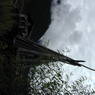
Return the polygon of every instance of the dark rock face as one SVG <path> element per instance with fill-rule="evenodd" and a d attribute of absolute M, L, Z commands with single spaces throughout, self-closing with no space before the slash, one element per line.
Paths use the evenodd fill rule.
<path fill-rule="evenodd" d="M 51 4 L 52 0 L 25 0 L 24 5 L 23 13 L 24 13 L 31 16 L 32 21 L 33 19 L 33 24 L 34 24 L 32 29 L 31 36 L 30 36 L 33 41 L 37 41 L 46 31 L 48 28 L 51 21 L 51 12 L 50 7 L 51 9 Z"/>

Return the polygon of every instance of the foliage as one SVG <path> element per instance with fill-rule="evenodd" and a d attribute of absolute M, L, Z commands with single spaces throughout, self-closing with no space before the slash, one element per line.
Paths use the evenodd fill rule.
<path fill-rule="evenodd" d="M 35 66 L 31 68 L 30 73 L 31 82 L 30 83 L 31 87 L 31 91 L 32 95 L 94 95 L 95 93 L 95 88 L 94 90 L 92 89 L 91 89 L 90 85 L 84 85 L 84 81 L 85 82 L 87 78 L 85 77 L 81 77 L 81 78 L 77 80 L 72 83 L 70 83 L 70 78 L 72 75 L 72 73 L 69 74 L 69 75 L 65 73 L 64 74 L 64 69 L 62 69 L 63 65 L 60 63 L 50 63 L 46 65 L 42 65 L 37 67 L 37 65 L 35 68 Z"/>
<path fill-rule="evenodd" d="M 10 30 L 12 28 L 13 24 L 14 23 L 12 10 L 13 10 L 12 0 L 0 0 L 0 33 L 6 31 L 6 30 Z"/>
<path fill-rule="evenodd" d="M 61 63 L 60 65 L 56 63 L 57 64 L 53 63 L 45 65 L 44 64 L 40 66 L 30 65 L 32 66 L 25 65 L 29 63 L 25 63 L 21 62 L 21 58 L 17 56 L 16 55 L 16 48 L 14 48 L 13 43 L 8 43 L 6 42 L 9 42 L 9 39 L 4 36 L 4 40 L 3 38 L 1 39 L 2 34 L 6 32 L 8 32 L 9 38 L 13 36 L 7 31 L 13 32 L 14 30 L 17 34 L 17 30 L 13 29 L 14 24 L 17 23 L 13 16 L 16 16 L 15 12 L 14 14 L 14 9 L 12 4 L 12 0 L 1 0 L 0 3 L 0 95 L 28 95 L 32 93 L 32 95 L 61 95 L 62 93 L 65 95 L 73 94 L 73 92 L 78 93 L 76 94 L 82 93 L 82 95 L 86 95 L 90 93 L 91 95 L 95 92 L 94 90 L 92 91 L 87 90 L 87 87 L 84 87 L 82 83 L 84 83 L 83 82 L 79 80 L 74 83 L 71 85 L 69 85 L 69 77 L 70 76 L 66 75 L 67 79 L 65 80 L 63 80 L 63 71 L 61 67 L 60 69 Z M 36 29 L 37 28 L 36 32 L 39 28 L 43 28 L 41 29 L 44 30 L 43 27 L 48 22 L 48 23 L 51 21 L 46 21 L 45 23 L 42 23 L 46 20 L 41 21 L 37 19 L 38 23 L 38 27 L 34 28 Z M 32 17 L 34 17 L 36 23 L 36 19 L 39 16 L 37 15 L 40 14 L 42 19 L 44 16 L 42 12 L 38 12 Z M 27 12 L 27 10 L 31 11 L 28 9 L 31 8 L 31 6 L 29 6 L 29 8 L 27 9 L 27 7 L 25 7 L 26 14 Z M 39 59 L 38 63 L 40 62 L 44 62 L 44 60 L 40 59 Z M 35 17 L 35 15 L 37 16 L 36 18 Z M 12 41 L 13 42 L 13 39 L 11 39 Z M 27 1 L 30 2 L 30 0 Z M 40 3 L 39 1 L 38 5 Z M 47 28 L 47 26 L 44 27 Z M 43 34 L 42 32 L 41 36 Z M 43 7 L 42 10 L 44 9 Z M 42 26 L 39 25 L 41 24 Z M 30 74 L 29 72 L 30 69 Z M 79 88 L 81 87 L 82 89 Z M 46 0 L 42 0 L 44 1 Z M 35 1 L 34 3 L 36 3 Z M 28 2 L 27 5 L 28 6 Z M 31 3 L 29 4 L 31 5 Z M 50 6 L 49 4 L 48 6 Z M 39 36 L 38 34 L 37 36 Z M 30 81 L 31 79 L 31 83 Z M 30 86 L 31 84 L 31 88 Z M 40 6 L 39 7 L 40 9 Z M 46 9 L 47 11 L 47 8 Z M 48 61 L 49 63 L 49 60 Z"/>
<path fill-rule="evenodd" d="M 15 58 L 16 57 L 11 55 L 11 57 L 9 56 L 4 55 L 6 54 L 2 55 L 4 54 L 1 55 L 0 53 L 0 95 L 28 95 L 29 89 L 30 84 L 29 86 L 30 81 L 28 77 L 28 72 L 29 72 L 26 68 L 22 68 L 22 64 L 20 63 L 19 59 L 15 59 Z"/>
<path fill-rule="evenodd" d="M 22 68 L 22 63 L 18 60 L 20 59 L 16 57 L 16 49 L 13 44 L 13 36 L 15 36 L 14 31 L 17 33 L 16 29 L 13 29 L 15 24 L 17 23 L 16 20 L 16 15 L 17 17 L 16 13 L 17 14 L 15 9 L 14 8 L 13 3 L 12 5 L 13 0 L 0 0 L 0 95 L 28 95 L 29 91 L 29 86 L 30 80 L 28 76 L 29 69 L 27 68 Z"/>

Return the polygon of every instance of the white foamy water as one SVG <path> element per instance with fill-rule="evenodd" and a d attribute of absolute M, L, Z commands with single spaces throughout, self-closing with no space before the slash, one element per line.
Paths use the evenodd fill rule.
<path fill-rule="evenodd" d="M 42 39 L 45 38 L 44 41 L 47 40 L 49 40 L 49 45 L 48 47 L 54 50 L 58 50 L 57 49 L 61 51 L 64 49 L 65 50 L 66 48 L 69 49 L 70 52 L 66 53 L 65 54 L 75 59 L 82 59 L 86 61 L 85 63 L 81 63 L 90 67 L 95 68 L 95 52 L 94 54 L 95 48 L 95 13 L 95 0 L 61 0 L 61 4 L 57 4 L 57 0 L 53 0 L 52 5 L 51 11 L 52 15 L 51 17 L 52 21 L 50 26 L 46 33 Z M 77 78 L 80 78 L 80 76 L 87 76 L 88 80 L 88 84 L 95 84 L 95 76 L 94 78 L 95 72 L 88 70 L 82 67 L 74 67 L 69 65 L 65 65 L 64 67 L 65 71 L 66 72 L 70 73 L 71 71 L 73 74 L 73 76 L 71 80 L 73 80 Z"/>

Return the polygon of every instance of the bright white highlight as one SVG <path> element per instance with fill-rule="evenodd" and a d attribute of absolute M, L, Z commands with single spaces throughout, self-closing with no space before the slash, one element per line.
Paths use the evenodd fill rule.
<path fill-rule="evenodd" d="M 69 48 L 70 50 L 71 51 L 66 54 L 69 54 L 67 55 L 76 59 L 81 59 L 87 61 L 87 62 L 83 64 L 87 65 L 95 69 L 95 52 L 94 54 L 95 48 L 95 13 L 95 0 L 61 0 L 61 4 L 58 5 L 56 2 L 56 0 L 53 0 L 52 5 L 52 10 L 51 8 L 52 16 L 52 22 L 47 32 L 42 39 L 45 38 L 47 38 L 43 40 L 49 40 L 49 45 L 48 47 L 54 50 L 62 50 L 66 48 Z M 94 82 L 95 84 L 95 77 L 94 79 L 95 72 L 87 70 L 88 69 L 83 68 L 75 67 L 68 65 L 66 65 L 65 70 L 67 72 L 73 72 L 74 76 L 73 79 L 76 78 L 81 77 L 79 76 L 83 75 L 88 77 L 88 82 L 93 84 Z M 69 71 L 68 69 L 69 67 Z"/>

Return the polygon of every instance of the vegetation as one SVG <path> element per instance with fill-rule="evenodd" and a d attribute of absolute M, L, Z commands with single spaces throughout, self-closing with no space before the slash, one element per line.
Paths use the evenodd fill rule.
<path fill-rule="evenodd" d="M 63 64 L 59 63 L 51 63 L 47 65 L 43 65 L 36 67 L 35 66 L 31 68 L 30 73 L 31 83 L 30 81 L 31 87 L 31 91 L 32 95 L 94 95 L 95 93 L 95 89 L 91 89 L 91 86 L 90 85 L 86 85 L 84 84 L 87 79 L 86 77 L 81 76 L 80 79 L 77 80 L 71 83 L 70 82 L 70 77 L 74 75 L 72 73 L 68 74 L 65 73 L 67 72 L 64 72 L 63 66 L 64 68 Z"/>
<path fill-rule="evenodd" d="M 22 65 L 19 61 L 17 57 L 16 59 L 16 50 L 17 50 L 13 43 L 15 35 L 15 34 L 19 33 L 16 30 L 16 24 L 17 24 L 16 20 L 17 20 L 16 16 L 17 16 L 15 11 L 17 10 L 13 8 L 12 0 L 0 0 L 0 95 L 28 95 L 29 89 L 29 85 L 30 87 L 29 82 L 30 84 L 28 77 L 28 71 L 26 69 L 22 69 L 21 67 Z"/>
<path fill-rule="evenodd" d="M 13 10 L 11 2 L 13 1 L 11 0 L 0 0 L 0 33 L 5 31 L 11 29 L 14 22 L 12 18 L 13 18 L 12 10 Z"/>
<path fill-rule="evenodd" d="M 38 56 L 37 55 L 33 55 L 32 57 L 34 61 L 37 60 L 36 61 L 34 65 L 31 65 L 29 62 L 25 61 L 29 56 L 22 56 L 18 54 L 19 47 L 17 47 L 14 43 L 15 39 L 17 35 L 21 36 L 21 33 L 20 35 L 18 29 L 19 25 L 18 14 L 19 13 L 17 9 L 15 7 L 12 2 L 12 0 L 1 0 L 0 3 L 0 95 L 40 95 L 62 95 L 60 94 L 67 95 L 73 95 L 73 93 L 76 93 L 80 95 L 79 93 L 81 93 L 81 95 L 89 95 L 89 93 L 92 95 L 95 93 L 95 91 L 93 90 L 87 90 L 87 87 L 83 86 L 83 81 L 84 81 L 83 77 L 82 79 L 75 82 L 74 84 L 70 85 L 69 84 L 69 77 L 70 76 L 66 75 L 67 80 L 63 80 L 63 70 L 59 67 L 63 65 L 59 64 L 51 63 L 44 65 L 37 66 L 35 65 L 36 63 L 40 63 L 43 64 L 40 62 L 47 63 L 52 60 L 46 57 L 48 61 L 42 60 L 45 59 L 40 57 L 39 56 L 39 60 L 37 59 L 35 59 L 35 57 L 38 58 Z M 41 27 L 43 31 L 43 27 L 44 23 L 43 22 Z M 37 32 L 33 35 L 33 36 L 37 34 Z M 21 2 L 16 3 L 16 4 L 20 3 L 21 5 Z M 45 26 L 45 30 L 47 27 L 48 26 Z M 24 9 L 26 10 L 28 6 Z M 39 38 L 38 36 L 36 40 Z M 41 16 L 43 17 L 42 13 Z M 49 24 L 49 21 L 45 21 L 48 22 Z M 20 5 L 17 6 L 20 7 Z M 39 24 L 38 27 L 40 27 Z M 43 33 L 40 35 L 41 36 Z M 23 61 L 24 58 L 25 60 Z M 79 88 L 81 87 L 82 89 Z M 31 0 L 27 0 L 29 1 Z M 36 29 L 35 31 L 37 31 Z M 30 9 L 30 6 L 29 7 Z"/>

